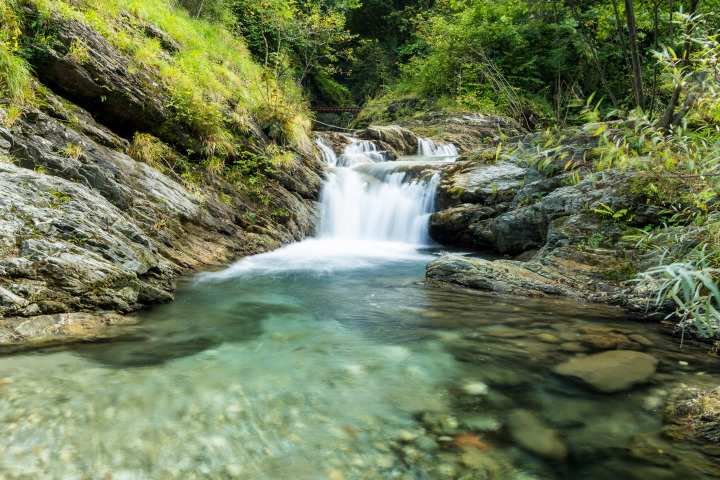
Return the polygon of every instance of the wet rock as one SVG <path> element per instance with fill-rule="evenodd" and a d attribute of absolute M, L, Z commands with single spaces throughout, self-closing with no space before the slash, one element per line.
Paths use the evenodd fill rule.
<path fill-rule="evenodd" d="M 461 388 L 463 392 L 469 395 L 475 396 L 480 395 L 486 395 L 489 391 L 489 387 L 484 383 L 480 381 L 471 381 L 463 384 Z"/>
<path fill-rule="evenodd" d="M 597 334 L 590 334 L 584 335 L 578 339 L 580 343 L 592 349 L 601 350 L 607 350 L 621 348 L 629 346 L 632 342 L 627 336 L 620 334 L 609 332 L 605 332 Z"/>
<path fill-rule="evenodd" d="M 665 416 L 666 422 L 671 423 L 672 427 L 666 428 L 664 432 L 666 436 L 676 436 L 697 443 L 706 444 L 717 447 L 707 452 L 720 456 L 720 406 L 720 387 L 701 393 L 696 389 L 682 388 L 675 392 L 671 397 L 665 409 Z"/>
<path fill-rule="evenodd" d="M 577 342 L 565 342 L 558 346 L 559 350 L 570 353 L 575 353 L 586 352 L 589 350 L 584 346 Z"/>
<path fill-rule="evenodd" d="M 650 347 L 655 346 L 655 343 L 643 336 L 638 334 L 632 334 L 628 336 L 629 339 L 645 347 Z"/>
<path fill-rule="evenodd" d="M 437 442 L 429 436 L 424 435 L 419 437 L 414 441 L 416 445 L 420 450 L 427 451 L 432 451 L 437 450 L 438 446 Z"/>
<path fill-rule="evenodd" d="M 388 126 L 369 126 L 359 135 L 361 139 L 370 140 L 374 140 L 385 143 L 393 149 L 398 155 L 413 155 L 417 153 L 418 147 L 418 138 L 416 134 L 404 128 L 394 125 Z"/>
<path fill-rule="evenodd" d="M 441 412 L 421 412 L 415 416 L 427 431 L 437 435 L 455 435 L 459 433 L 459 428 L 460 424 L 457 418 L 449 414 Z"/>
<path fill-rule="evenodd" d="M 568 449 L 559 432 L 547 425 L 540 419 L 530 411 L 521 409 L 514 409 L 508 415 L 507 427 L 510 435 L 515 442 L 523 448 L 545 458 L 556 460 L 561 460 L 568 456 Z"/>
<path fill-rule="evenodd" d="M 536 338 L 542 342 L 547 343 L 554 344 L 558 344 L 562 343 L 562 340 L 556 336 L 548 333 L 541 333 L 536 336 Z"/>
<path fill-rule="evenodd" d="M 586 387 L 602 393 L 612 393 L 630 390 L 635 386 L 646 383 L 655 372 L 659 360 L 648 354 L 632 351 L 621 351 L 610 351 L 572 359 L 553 368 L 554 373 L 577 382 Z"/>

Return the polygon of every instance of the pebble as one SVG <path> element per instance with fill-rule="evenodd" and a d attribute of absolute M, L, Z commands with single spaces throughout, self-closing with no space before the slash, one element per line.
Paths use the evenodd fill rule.
<path fill-rule="evenodd" d="M 478 381 L 473 381 L 463 385 L 462 390 L 469 395 L 486 395 L 489 391 L 489 387 L 485 383 Z"/>
<path fill-rule="evenodd" d="M 643 336 L 638 334 L 633 334 L 628 336 L 628 338 L 637 343 L 641 345 L 646 347 L 650 347 L 655 346 L 655 343 Z"/>
<path fill-rule="evenodd" d="M 567 342 L 558 346 L 559 350 L 570 353 L 574 353 L 587 352 L 589 349 L 577 342 Z"/>
<path fill-rule="evenodd" d="M 541 333 L 536 336 L 536 338 L 540 341 L 545 343 L 558 344 L 562 342 L 562 340 L 556 336 L 548 333 Z"/>
<path fill-rule="evenodd" d="M 418 448 L 422 450 L 428 451 L 437 450 L 438 446 L 437 442 L 430 437 L 425 435 L 416 438 L 415 444 Z"/>

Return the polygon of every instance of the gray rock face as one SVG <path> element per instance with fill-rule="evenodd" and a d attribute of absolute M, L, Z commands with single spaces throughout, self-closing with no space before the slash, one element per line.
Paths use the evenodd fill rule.
<path fill-rule="evenodd" d="M 130 61 L 113 46 L 98 32 L 84 24 L 73 19 L 62 20 L 58 15 L 54 15 L 48 20 L 57 27 L 57 40 L 67 52 L 73 43 L 80 40 L 87 46 L 87 60 L 80 63 L 55 48 L 48 49 L 45 55 L 39 56 L 35 68 L 40 80 L 51 88 L 82 107 L 95 111 L 103 122 L 114 127 L 131 131 L 140 130 L 150 130 L 166 121 L 170 114 L 166 106 L 168 97 L 164 88 L 151 73 L 142 69 L 132 68 Z M 37 16 L 36 12 L 29 13 Z"/>
<path fill-rule="evenodd" d="M 615 350 L 572 359 L 553 368 L 555 374 L 565 377 L 593 390 L 603 393 L 611 393 L 620 392 L 632 389 L 634 386 L 646 383 L 655 372 L 658 360 L 650 355 L 634 351 Z"/>
<path fill-rule="evenodd" d="M 569 293 L 565 289 L 531 270 L 534 265 L 525 263 L 499 260 L 498 262 L 452 254 L 441 257 L 429 263 L 426 268 L 426 278 L 432 282 L 437 282 L 457 284 L 480 290 L 521 295 L 557 295 Z"/>
<path fill-rule="evenodd" d="M 560 461 L 568 456 L 568 449 L 559 432 L 547 425 L 530 411 L 521 409 L 516 409 L 509 412 L 507 425 L 508 431 L 513 440 L 521 447 L 542 457 Z"/>
<path fill-rule="evenodd" d="M 104 310 L 126 313 L 153 304 L 172 300 L 173 279 L 183 270 L 277 247 L 282 243 L 301 238 L 312 231 L 317 213 L 316 201 L 322 183 L 318 171 L 307 167 L 297 160 L 285 169 L 278 169 L 278 182 L 268 182 L 268 195 L 274 208 L 285 208 L 289 213 L 275 223 L 258 216 L 256 224 L 248 223 L 246 212 L 253 212 L 253 204 L 245 194 L 218 178 L 209 178 L 194 192 L 155 169 L 90 139 L 92 132 L 102 133 L 105 144 L 119 147 L 124 143 L 76 106 L 71 110 L 83 115 L 84 123 L 75 131 L 43 112 L 29 111 L 9 129 L 0 128 L 0 158 L 10 158 L 13 163 L 0 163 L 0 317 L 32 318 L 36 316 Z M 47 336 L 40 328 L 22 333 L 11 325 L 5 340 Z M 49 93 L 48 111 L 62 117 L 70 107 Z M 72 157 L 62 150 L 69 144 L 78 148 Z"/>

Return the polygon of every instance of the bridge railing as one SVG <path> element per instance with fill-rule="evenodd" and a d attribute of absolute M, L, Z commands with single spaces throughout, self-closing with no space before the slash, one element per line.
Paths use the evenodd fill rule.
<path fill-rule="evenodd" d="M 359 113 L 362 109 L 361 107 L 336 107 L 316 106 L 312 106 L 310 109 L 315 112 L 324 113 L 342 113 L 346 112 L 351 113 L 355 113 L 355 114 Z"/>

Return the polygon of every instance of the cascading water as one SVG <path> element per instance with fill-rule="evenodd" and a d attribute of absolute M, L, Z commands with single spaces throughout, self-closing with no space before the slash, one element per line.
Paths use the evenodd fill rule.
<path fill-rule="evenodd" d="M 378 150 L 377 146 L 371 142 L 352 138 L 353 142 L 346 147 L 341 155 L 338 159 L 336 166 L 345 167 L 350 167 L 361 164 L 385 162 L 386 158 L 385 152 Z"/>
<path fill-rule="evenodd" d="M 427 181 L 404 182 L 406 174 L 401 172 L 372 171 L 372 176 L 357 172 L 352 166 L 365 165 L 364 170 L 373 169 L 368 163 L 384 162 L 385 158 L 373 143 L 357 141 L 348 145 L 336 163 L 339 167 L 330 173 L 328 181 L 321 195 L 322 216 L 318 237 L 325 239 L 366 240 L 370 241 L 397 242 L 414 245 L 427 245 L 430 241 L 427 230 L 428 219 L 433 210 L 435 189 L 438 180 L 437 176 Z M 342 162 L 343 158 L 356 159 L 362 157 L 369 161 Z M 328 156 L 325 161 L 331 166 L 332 156 Z"/>
<path fill-rule="evenodd" d="M 455 157 L 459 155 L 459 154 L 456 148 L 452 143 L 436 144 L 429 138 L 418 138 L 418 155 L 426 156 Z"/>
<path fill-rule="evenodd" d="M 341 168 L 333 172 L 321 196 L 321 203 L 323 209 L 319 237 L 326 238 L 399 242 L 415 245 L 426 245 L 430 241 L 427 231 L 428 219 L 433 210 L 435 189 L 438 179 L 437 175 L 427 182 L 419 181 L 404 184 L 405 172 L 390 173 L 382 180 L 363 175 L 348 168 Z"/>
<path fill-rule="evenodd" d="M 332 148 L 325 143 L 322 139 L 316 139 L 315 143 L 319 150 L 323 159 L 324 163 L 329 167 L 336 167 L 338 160 L 337 156 Z"/>

